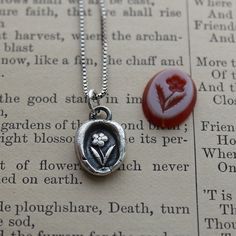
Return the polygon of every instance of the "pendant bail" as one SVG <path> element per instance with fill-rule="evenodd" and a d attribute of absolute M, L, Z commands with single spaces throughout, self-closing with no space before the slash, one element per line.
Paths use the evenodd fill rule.
<path fill-rule="evenodd" d="M 94 115 L 98 114 L 97 113 L 96 107 L 100 106 L 100 99 L 97 95 L 96 91 L 93 89 L 89 90 L 89 91 L 87 95 L 87 99 L 88 105 L 90 109 L 92 114 Z"/>
<path fill-rule="evenodd" d="M 103 106 L 97 106 L 94 108 L 94 112 L 91 111 L 90 116 L 89 114 L 89 119 L 92 120 L 93 120 L 97 119 L 97 115 L 101 113 L 99 112 L 101 112 L 105 113 L 105 117 L 104 120 L 112 120 L 112 114 L 111 110 L 107 107 Z"/>

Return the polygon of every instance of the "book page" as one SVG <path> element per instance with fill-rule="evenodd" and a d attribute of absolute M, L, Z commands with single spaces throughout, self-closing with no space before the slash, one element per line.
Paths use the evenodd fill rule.
<path fill-rule="evenodd" d="M 79 40 L 79 11 L 78 0 L 0 0 L 0 156 L 0 236 L 181 236 L 232 236 L 236 234 L 235 207 L 236 192 L 234 183 L 236 170 L 235 133 L 236 51 L 236 2 L 232 0 L 106 0 L 109 56 L 108 61 L 109 69 L 108 94 L 100 102 L 111 109 L 114 118 L 126 131 L 127 151 L 125 161 L 117 171 L 106 177 L 91 176 L 81 169 L 74 147 L 74 139 L 76 130 L 89 119 L 89 110 L 82 87 Z M 184 123 L 173 128 L 165 129 L 155 126 L 148 122 L 143 114 L 141 102 L 144 88 L 150 79 L 159 72 L 171 68 L 177 68 L 189 74 L 196 83 L 197 91 L 197 101 L 194 111 Z M 101 91 L 101 38 L 98 0 L 87 0 L 85 5 L 86 25 L 86 46 L 89 87 Z"/>

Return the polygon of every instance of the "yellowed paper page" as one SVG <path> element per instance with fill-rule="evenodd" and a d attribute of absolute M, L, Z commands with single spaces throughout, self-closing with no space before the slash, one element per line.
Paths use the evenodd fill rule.
<path fill-rule="evenodd" d="M 236 100 L 236 56 L 236 2 L 232 0 L 106 0 L 108 28 L 109 54 L 109 94 L 101 102 L 112 110 L 114 120 L 120 123 L 127 133 L 127 152 L 125 161 L 118 171 L 106 177 L 96 177 L 88 175 L 81 169 L 74 150 L 74 136 L 77 128 L 89 118 L 89 109 L 83 95 L 81 76 L 79 42 L 79 21 L 78 0 L 0 0 L 0 236 L 181 236 L 236 236 L 235 176 L 236 172 L 235 130 Z M 142 93 L 148 81 L 158 72 L 169 68 L 177 68 L 189 74 L 195 81 L 198 93 L 196 106 L 193 114 L 181 125 L 170 129 L 162 129 L 151 124 L 144 117 L 141 105 Z M 101 86 L 101 67 L 100 26 L 98 1 L 87 0 L 85 12 L 86 18 L 86 40 L 89 86 L 99 91 Z"/>

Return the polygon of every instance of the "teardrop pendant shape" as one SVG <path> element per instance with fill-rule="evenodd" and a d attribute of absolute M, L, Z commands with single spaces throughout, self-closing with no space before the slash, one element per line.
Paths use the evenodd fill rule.
<path fill-rule="evenodd" d="M 111 115 L 107 115 L 107 119 L 97 119 L 93 117 L 88 121 L 83 124 L 78 130 L 75 137 L 75 147 L 78 158 L 82 167 L 88 172 L 94 175 L 98 175 L 102 176 L 107 175 L 111 173 L 119 167 L 122 163 L 125 157 L 125 133 L 122 127 L 118 123 L 111 120 Z M 100 112 L 100 110 L 104 111 L 108 114 L 110 114 L 109 108 L 98 106 L 95 110 Z"/>
<path fill-rule="evenodd" d="M 165 128 L 173 127 L 178 125 L 188 118 L 194 108 L 196 101 L 197 94 L 195 85 L 192 79 L 185 73 L 179 70 L 175 69 L 169 69 L 160 72 L 153 77 L 148 83 L 145 88 L 143 95 L 142 105 L 143 111 L 148 121 L 158 126 Z"/>

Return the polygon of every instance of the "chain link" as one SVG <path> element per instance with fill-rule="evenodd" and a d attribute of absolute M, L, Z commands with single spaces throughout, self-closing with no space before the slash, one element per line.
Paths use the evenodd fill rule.
<path fill-rule="evenodd" d="M 107 93 L 108 77 L 107 63 L 107 59 L 108 53 L 107 55 L 108 47 L 107 39 L 106 24 L 106 10 L 104 0 L 99 0 L 101 19 L 100 17 L 101 25 L 101 35 L 102 41 L 101 39 L 102 49 L 102 88 L 100 93 L 94 93 L 93 101 L 94 100 L 99 100 L 104 97 Z M 82 76 L 83 90 L 86 97 L 88 97 L 90 89 L 88 88 L 87 67 L 86 62 L 85 33 L 85 15 L 84 0 L 79 0 L 79 8 L 80 30 L 80 46 L 81 60 Z"/>

